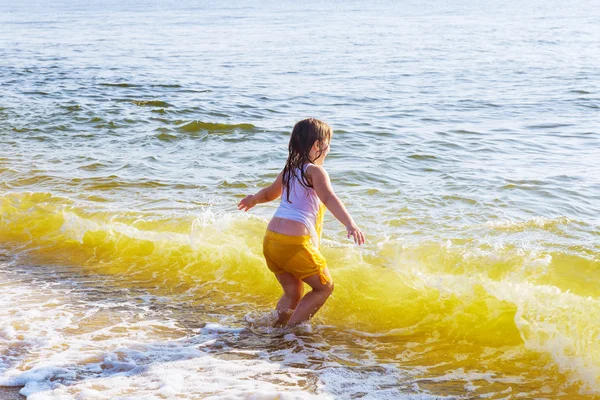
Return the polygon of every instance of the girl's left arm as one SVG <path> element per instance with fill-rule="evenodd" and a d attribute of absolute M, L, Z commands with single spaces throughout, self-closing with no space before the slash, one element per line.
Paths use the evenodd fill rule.
<path fill-rule="evenodd" d="M 239 210 L 247 211 L 253 207 L 257 204 L 268 202 L 272 201 L 280 197 L 282 193 L 282 173 L 280 173 L 272 184 L 269 186 L 260 190 L 260 191 L 253 195 L 249 195 L 247 196 L 239 202 L 238 207 Z"/>

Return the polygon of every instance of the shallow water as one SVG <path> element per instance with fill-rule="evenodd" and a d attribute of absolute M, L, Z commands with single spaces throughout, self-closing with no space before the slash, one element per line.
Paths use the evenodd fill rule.
<path fill-rule="evenodd" d="M 77 3 L 0 5 L 0 271 L 1 279 L 0 385 L 26 385 L 21 392 L 33 399 L 104 398 L 207 398 L 368 398 L 596 398 L 600 389 L 600 138 L 599 5 L 589 0 L 567 5 L 534 2 L 405 4 L 384 2 L 310 5 L 237 2 L 218 7 L 201 3 Z M 277 204 L 262 205 L 243 215 L 235 206 L 242 197 L 271 182 L 283 166 L 292 124 L 308 115 L 324 119 L 334 127 L 334 138 L 326 166 L 336 190 L 368 237 L 367 245 L 358 249 L 345 239 L 343 226 L 327 215 L 323 251 L 337 286 L 334 295 L 310 325 L 295 331 L 270 330 L 265 325 L 280 292 L 261 255 L 262 233 Z"/>

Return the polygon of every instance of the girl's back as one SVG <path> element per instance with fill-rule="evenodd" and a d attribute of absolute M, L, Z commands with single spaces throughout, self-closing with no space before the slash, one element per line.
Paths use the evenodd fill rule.
<path fill-rule="evenodd" d="M 302 223 L 308 231 L 311 237 L 312 243 L 318 248 L 319 243 L 322 231 L 322 224 L 325 208 L 314 189 L 306 186 L 301 183 L 301 173 L 300 168 L 296 168 L 291 178 L 289 186 L 283 186 L 281 201 L 279 207 L 273 217 Z M 310 165 L 306 163 L 302 168 L 305 175 Z"/>

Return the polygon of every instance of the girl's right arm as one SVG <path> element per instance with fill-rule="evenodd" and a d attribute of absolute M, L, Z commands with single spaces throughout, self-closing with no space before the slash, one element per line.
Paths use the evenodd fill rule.
<path fill-rule="evenodd" d="M 268 202 L 272 201 L 280 197 L 282 193 L 282 173 L 280 173 L 272 184 L 269 186 L 260 190 L 260 191 L 253 195 L 249 195 L 247 196 L 239 202 L 238 207 L 239 210 L 247 211 L 252 208 L 257 204 Z"/>
<path fill-rule="evenodd" d="M 365 241 L 365 235 L 355 223 L 344 205 L 334 192 L 328 175 L 325 169 L 318 165 L 312 164 L 307 170 L 308 175 L 311 180 L 314 189 L 320 199 L 327 208 L 347 229 L 348 237 L 353 236 L 355 243 L 362 245 Z"/>

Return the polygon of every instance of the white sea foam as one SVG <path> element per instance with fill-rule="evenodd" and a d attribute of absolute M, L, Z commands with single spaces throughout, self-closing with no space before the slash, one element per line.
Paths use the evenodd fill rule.
<path fill-rule="evenodd" d="M 113 237 L 120 235 L 126 236 L 130 238 L 155 242 L 166 241 L 179 244 L 184 245 L 189 243 L 189 236 L 182 234 L 171 232 L 158 232 L 141 230 L 129 225 L 115 221 L 103 222 L 98 222 L 93 220 L 80 217 L 74 213 L 66 211 L 63 214 L 63 224 L 60 229 L 64 234 L 82 244 L 84 236 L 87 232 L 98 231 L 104 231 Z"/>
<path fill-rule="evenodd" d="M 571 223 L 571 219 L 564 217 L 553 218 L 535 217 L 526 221 L 514 221 L 506 219 L 485 222 L 485 224 L 488 228 L 501 230 L 514 231 L 521 231 L 529 229 L 553 229 L 558 226 L 563 225 L 567 225 Z"/>
<path fill-rule="evenodd" d="M 30 400 L 105 399 L 119 398 L 128 399 L 204 398 L 215 399 L 342 399 L 365 393 L 367 399 L 426 399 L 443 398 L 413 392 L 409 394 L 396 383 L 406 375 L 392 364 L 377 365 L 372 354 L 365 359 L 364 365 L 349 367 L 357 362 L 344 348 L 323 350 L 323 343 L 309 343 L 305 342 L 306 329 L 259 333 L 289 343 L 281 349 L 267 352 L 251 348 L 237 348 L 232 345 L 249 333 L 243 328 L 212 321 L 195 330 L 196 334 L 185 333 L 173 319 L 149 311 L 146 302 L 111 301 L 89 302 L 67 288 L 50 284 L 43 288 L 38 284 L 20 281 L 18 275 L 10 275 L 0 269 L 3 283 L 3 294 L 0 298 L 0 318 L 4 323 L 0 336 L 0 346 L 6 356 L 0 366 L 0 386 L 23 386 L 20 392 Z M 324 366 L 318 372 L 312 366 L 316 360 Z M 339 351 L 332 359 L 331 351 Z"/>

